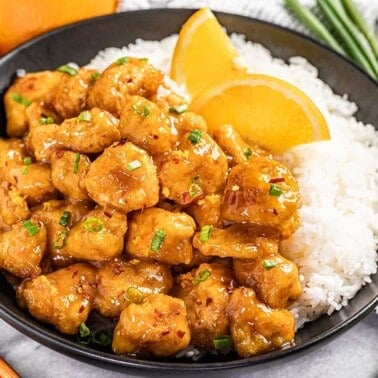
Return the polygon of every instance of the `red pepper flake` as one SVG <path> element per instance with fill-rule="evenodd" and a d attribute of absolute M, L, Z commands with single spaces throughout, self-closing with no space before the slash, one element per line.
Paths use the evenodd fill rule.
<path fill-rule="evenodd" d="M 283 178 L 273 178 L 271 179 L 270 179 L 269 183 L 276 183 L 283 182 L 286 180 Z"/>
<path fill-rule="evenodd" d="M 184 337 L 185 333 L 184 331 L 177 331 L 177 336 L 182 339 Z"/>

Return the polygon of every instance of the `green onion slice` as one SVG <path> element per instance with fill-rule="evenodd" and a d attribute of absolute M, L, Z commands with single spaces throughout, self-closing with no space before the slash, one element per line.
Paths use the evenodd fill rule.
<path fill-rule="evenodd" d="M 142 165 L 142 163 L 138 160 L 135 160 L 131 161 L 131 162 L 127 164 L 126 168 L 128 169 L 126 170 L 132 171 L 136 169 L 141 167 Z"/>
<path fill-rule="evenodd" d="M 266 259 L 262 261 L 262 266 L 267 270 L 269 270 L 273 268 L 277 265 L 276 261 L 271 259 Z"/>
<path fill-rule="evenodd" d="M 69 224 L 71 213 L 68 211 L 63 211 L 63 212 L 60 218 L 59 223 L 61 226 L 65 227 Z"/>
<path fill-rule="evenodd" d="M 221 335 L 223 336 L 219 336 L 214 339 L 213 340 L 213 344 L 215 349 L 217 350 L 221 350 L 231 348 L 232 344 L 232 339 L 231 335 Z"/>
<path fill-rule="evenodd" d="M 15 93 L 16 94 L 13 94 L 11 98 L 16 102 L 27 107 L 30 105 L 31 105 L 32 101 L 26 98 L 19 94 Z"/>
<path fill-rule="evenodd" d="M 66 244 L 66 240 L 68 235 L 68 231 L 64 230 L 66 231 L 61 231 L 57 236 L 57 237 L 54 242 L 52 248 L 55 249 L 62 249 Z"/>
<path fill-rule="evenodd" d="M 38 226 L 34 224 L 31 220 L 25 220 L 23 223 L 23 227 L 27 230 L 30 235 L 33 236 L 39 233 L 40 230 Z"/>
<path fill-rule="evenodd" d="M 142 303 L 144 299 L 144 296 L 141 290 L 140 291 L 137 287 L 131 286 L 127 288 L 126 292 L 126 296 L 129 301 L 129 302 L 139 304 L 137 303 Z"/>
<path fill-rule="evenodd" d="M 211 236 L 212 232 L 212 226 L 210 225 L 206 225 L 202 226 L 199 237 L 201 242 L 204 242 L 209 240 Z"/>
<path fill-rule="evenodd" d="M 65 73 L 71 76 L 74 76 L 78 74 L 78 70 L 73 67 L 72 67 L 68 65 L 63 65 L 59 67 L 56 70 L 60 72 Z"/>
<path fill-rule="evenodd" d="M 192 282 L 197 285 L 201 283 L 201 282 L 205 282 L 211 275 L 211 271 L 210 271 L 206 269 L 201 271 L 200 271 L 197 276 L 193 277 Z"/>
<path fill-rule="evenodd" d="M 90 122 L 92 118 L 91 115 L 92 114 L 88 111 L 84 111 L 79 114 L 78 119 L 81 122 Z"/>
<path fill-rule="evenodd" d="M 245 155 L 246 160 L 250 160 L 249 159 L 252 154 L 252 149 L 250 148 L 246 148 L 243 152 L 244 157 Z"/>
<path fill-rule="evenodd" d="M 93 73 L 91 76 L 92 80 L 96 81 L 101 75 L 101 73 L 97 72 Z"/>
<path fill-rule="evenodd" d="M 166 236 L 166 231 L 160 229 L 156 231 L 152 239 L 150 246 L 151 251 L 156 252 L 157 252 L 160 250 Z"/>
<path fill-rule="evenodd" d="M 119 65 L 123 65 L 121 64 L 127 63 L 129 58 L 127 57 L 122 57 L 118 59 L 117 58 L 116 63 Z"/>
<path fill-rule="evenodd" d="M 188 104 L 184 104 L 186 103 L 174 106 L 173 106 L 169 108 L 169 112 L 179 114 L 181 114 L 187 111 L 188 109 Z"/>
<path fill-rule="evenodd" d="M 270 186 L 269 195 L 272 196 L 279 197 L 282 193 L 282 188 L 278 185 L 273 184 Z"/>
<path fill-rule="evenodd" d="M 89 232 L 98 232 L 102 230 L 103 228 L 103 224 L 102 220 L 96 217 L 90 217 L 86 219 L 83 224 L 84 229 Z"/>
<path fill-rule="evenodd" d="M 80 158 L 80 153 L 76 153 L 75 156 L 75 158 L 73 166 L 73 173 L 76 174 L 78 173 Z"/>
<path fill-rule="evenodd" d="M 202 194 L 202 179 L 197 174 L 191 181 L 191 183 L 189 187 L 189 193 L 191 197 L 194 197 L 200 194 Z"/>
<path fill-rule="evenodd" d="M 195 129 L 193 129 L 189 135 L 188 138 L 191 142 L 194 145 L 198 143 L 201 139 L 202 135 L 202 131 Z"/>
<path fill-rule="evenodd" d="M 39 119 L 39 123 L 42 125 L 51 124 L 55 122 L 54 118 L 52 117 L 42 117 Z"/>
<path fill-rule="evenodd" d="M 145 117 L 149 116 L 150 114 L 150 110 L 146 105 L 142 104 L 132 104 L 131 106 L 134 112 L 140 116 Z"/>
<path fill-rule="evenodd" d="M 30 165 L 32 162 L 32 158 L 29 156 L 25 157 L 23 159 L 23 164 L 26 165 Z"/>

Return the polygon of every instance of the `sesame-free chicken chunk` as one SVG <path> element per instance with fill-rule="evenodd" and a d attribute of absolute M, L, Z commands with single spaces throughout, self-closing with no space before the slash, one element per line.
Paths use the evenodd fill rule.
<path fill-rule="evenodd" d="M 117 60 L 102 72 L 90 90 L 88 96 L 88 103 L 90 107 L 97 107 L 106 110 L 119 117 L 129 97 L 135 95 L 150 98 L 156 94 L 159 86 L 163 80 L 163 76 L 162 72 L 152 66 L 145 59 L 141 59 L 129 57 L 124 57 Z"/>
<path fill-rule="evenodd" d="M 47 237 L 46 228 L 42 222 L 38 222 L 27 220 L 13 225 L 10 230 L 0 234 L 0 267 L 20 278 L 26 278 L 38 276 L 41 272 L 40 266 L 39 266 L 46 248 Z"/>
<path fill-rule="evenodd" d="M 94 306 L 103 315 L 107 317 L 113 317 L 118 316 L 126 307 L 132 303 L 142 303 L 145 297 L 151 294 L 168 293 L 172 287 L 173 281 L 171 273 L 169 268 L 156 262 L 145 262 L 137 260 L 126 261 L 122 259 L 118 258 L 109 262 L 97 271 L 96 275 L 97 291 Z"/>
<path fill-rule="evenodd" d="M 12 186 L 5 182 L 0 184 L 0 216 L 5 224 L 9 225 L 13 225 L 19 221 L 27 219 L 29 217 L 30 213 L 27 203 L 24 197 L 21 195 L 16 187 Z"/>
<path fill-rule="evenodd" d="M 254 260 L 234 260 L 234 271 L 240 285 L 253 288 L 260 299 L 272 308 L 286 308 L 289 302 L 298 298 L 302 291 L 301 284 L 299 278 L 298 268 L 294 263 L 278 254 L 269 254 L 264 256 L 260 256 Z"/>
<path fill-rule="evenodd" d="M 7 134 L 10 136 L 19 137 L 26 133 L 28 129 L 28 125 L 26 113 L 26 109 L 34 102 L 42 102 L 46 105 L 51 104 L 56 92 L 57 87 L 61 77 L 62 73 L 55 71 L 41 71 L 43 72 L 29 73 L 22 77 L 17 78 L 4 95 L 4 100 L 7 122 Z"/>
<path fill-rule="evenodd" d="M 32 316 L 43 322 L 51 324 L 61 332 L 65 334 L 76 334 L 81 323 L 85 322 L 91 309 L 96 290 L 95 275 L 95 268 L 88 264 L 74 264 L 66 268 L 61 269 L 46 275 L 42 275 L 31 280 L 24 281 L 17 290 L 17 297 L 19 305 L 28 310 Z"/>
<path fill-rule="evenodd" d="M 91 261 L 107 261 L 121 254 L 124 246 L 124 238 L 127 228 L 127 222 L 126 215 L 115 210 L 106 210 L 101 208 L 97 208 L 91 211 L 72 227 L 67 236 L 65 250 L 69 255 L 78 260 Z"/>
<path fill-rule="evenodd" d="M 120 140 L 120 134 L 118 126 L 119 120 L 110 113 L 104 110 L 97 108 L 93 108 L 90 110 L 84 111 L 74 118 L 67 119 L 56 129 L 55 136 L 56 140 L 68 149 L 85 154 L 97 153 L 102 152 L 105 148 L 109 146 L 114 142 Z"/>
<path fill-rule="evenodd" d="M 80 113 L 87 108 L 87 97 L 89 90 L 95 82 L 93 75 L 97 71 L 84 68 L 81 68 L 76 71 L 76 74 L 72 75 L 65 74 L 61 78 L 57 87 L 56 94 L 52 103 L 53 106 L 60 116 L 64 119 L 75 117 Z"/>
<path fill-rule="evenodd" d="M 161 155 L 171 150 L 177 142 L 177 131 L 170 119 L 155 103 L 139 96 L 132 96 L 126 104 L 121 114 L 120 123 L 121 138 L 125 138 L 140 147 L 146 150 L 151 156 Z"/>
<path fill-rule="evenodd" d="M 233 277 L 232 272 L 226 265 L 217 263 L 203 263 L 197 268 L 188 273 L 180 275 L 176 278 L 177 284 L 174 290 L 175 296 L 182 299 L 185 303 L 187 310 L 187 317 L 192 338 L 191 342 L 196 347 L 208 349 L 214 349 L 214 339 L 223 335 L 229 334 L 229 322 L 226 310 L 228 304 L 229 296 L 236 283 Z"/>
<path fill-rule="evenodd" d="M 211 226 L 203 226 L 200 232 L 196 233 L 193 238 L 193 246 L 199 250 L 203 254 L 208 256 L 229 257 L 245 259 L 255 258 L 260 255 L 264 255 L 268 253 L 273 253 L 278 251 L 278 241 L 268 234 L 264 234 L 259 230 L 247 224 L 233 224 L 223 229 L 219 229 Z"/>
<path fill-rule="evenodd" d="M 125 213 L 136 210 L 153 206 L 159 201 L 159 186 L 156 168 L 152 161 L 151 157 L 144 151 L 130 142 L 126 142 L 111 146 L 104 151 L 91 165 L 85 179 L 85 185 L 89 195 L 95 202 L 104 207 L 111 206 Z"/>
<path fill-rule="evenodd" d="M 282 238 L 287 238 L 298 228 L 299 224 L 297 212 L 299 197 L 299 191 L 297 182 L 290 170 L 284 164 L 277 161 L 270 157 L 261 156 L 252 158 L 247 162 L 234 166 L 229 173 L 223 199 L 222 212 L 223 218 L 228 221 L 253 223 L 261 226 L 274 228 L 280 233 Z"/>
<path fill-rule="evenodd" d="M 263 353 L 267 351 L 279 348 L 288 343 L 294 341 L 295 324 L 293 314 L 286 310 L 281 310 L 271 309 L 258 300 L 253 289 L 247 288 L 238 288 L 232 293 L 227 310 L 230 318 L 230 323 L 231 333 L 236 351 L 240 357 L 248 357 Z"/>
<path fill-rule="evenodd" d="M 166 357 L 174 355 L 181 350 L 186 348 L 190 342 L 190 332 L 186 316 L 186 308 L 184 302 L 180 299 L 162 294 L 149 295 L 141 304 L 132 303 L 122 312 L 119 321 L 114 330 L 112 348 L 114 353 L 124 355 L 132 354 L 143 355 L 149 354 L 158 357 Z"/>
<path fill-rule="evenodd" d="M 89 158 L 85 155 L 78 153 L 80 152 L 64 151 L 59 150 L 52 154 L 51 161 L 51 175 L 54 186 L 63 194 L 76 200 L 88 200 L 89 198 L 85 186 L 85 176 L 89 170 L 90 162 Z"/>
<path fill-rule="evenodd" d="M 222 191 L 226 182 L 227 172 L 227 162 L 225 154 L 207 133 L 199 130 L 194 129 L 189 133 L 185 134 L 179 145 L 177 150 L 173 151 L 163 158 L 159 168 L 159 178 L 162 189 L 163 196 L 174 201 L 180 205 L 188 205 L 197 201 L 204 196 Z"/>
<path fill-rule="evenodd" d="M 195 229 L 195 222 L 189 215 L 179 212 L 172 212 L 158 208 L 151 208 L 134 214 L 130 220 L 129 225 L 129 230 L 126 243 L 126 252 L 134 258 L 155 260 L 166 264 L 173 265 L 182 263 L 187 264 L 191 261 L 193 255 L 190 240 L 194 233 Z"/>

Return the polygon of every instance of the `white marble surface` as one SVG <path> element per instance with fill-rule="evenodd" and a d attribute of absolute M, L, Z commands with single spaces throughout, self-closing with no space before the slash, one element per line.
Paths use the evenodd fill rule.
<path fill-rule="evenodd" d="M 378 316 L 373 313 L 342 335 L 317 349 L 313 349 L 307 354 L 289 362 L 284 360 L 277 366 L 272 367 L 266 364 L 260 366 L 222 372 L 206 373 L 207 378 L 237 377 L 241 378 L 252 377 L 295 377 L 310 378 L 314 377 L 345 378 L 378 378 Z M 101 378 L 126 376 L 131 377 L 148 377 L 152 374 L 142 374 L 135 371 L 126 371 L 122 374 L 109 371 L 73 359 L 60 354 L 37 343 L 18 332 L 0 320 L 0 355 L 4 358 L 19 372 L 22 377 L 38 378 L 51 377 L 84 377 Z M 205 5 L 210 5 L 212 9 L 231 12 L 253 16 L 303 31 L 300 25 L 292 21 L 289 15 L 283 12 L 282 0 L 122 0 L 120 6 L 122 10 L 128 10 L 145 8 L 176 7 L 184 7 L 193 8 Z M 378 0 L 359 0 L 359 5 L 371 25 L 376 22 L 378 11 Z M 303 2 L 309 5 L 313 4 L 315 0 L 304 0 Z M 161 377 L 168 376 L 164 373 Z M 179 375 L 185 377 L 184 373 Z"/>

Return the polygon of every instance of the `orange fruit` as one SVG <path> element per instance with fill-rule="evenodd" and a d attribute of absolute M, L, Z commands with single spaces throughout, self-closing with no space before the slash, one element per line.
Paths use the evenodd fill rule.
<path fill-rule="evenodd" d="M 117 7 L 117 0 L 26 0 L 22 1 L 0 0 L 0 55 L 6 52 L 21 43 L 37 35 L 59 26 L 84 19 L 114 12 Z"/>
<path fill-rule="evenodd" d="M 298 88 L 283 80 L 265 75 L 259 74 L 245 74 L 244 78 L 230 80 L 209 89 L 197 96 L 190 106 L 190 110 L 201 114 L 207 122 L 210 131 L 222 124 L 231 124 L 236 128 L 245 140 L 256 143 L 274 153 L 281 153 L 290 148 L 297 145 L 311 142 L 330 139 L 330 135 L 327 124 L 321 112 L 307 95 Z"/>
<path fill-rule="evenodd" d="M 203 8 L 196 12 L 186 21 L 181 30 L 174 51 L 172 60 L 170 77 L 178 83 L 186 86 L 187 91 L 192 98 L 204 90 L 228 78 L 234 77 L 246 70 L 237 67 L 234 60 L 239 56 L 237 51 L 211 11 L 207 8 Z"/>

